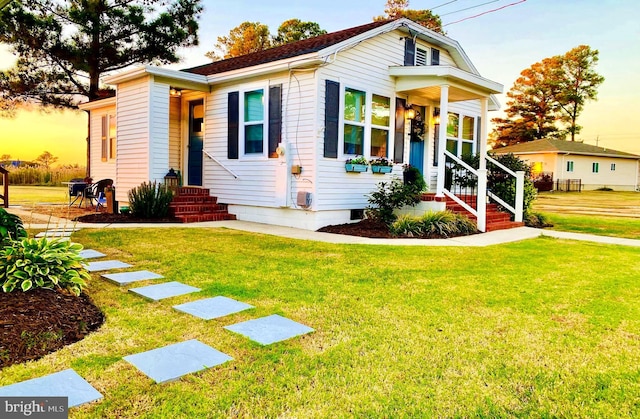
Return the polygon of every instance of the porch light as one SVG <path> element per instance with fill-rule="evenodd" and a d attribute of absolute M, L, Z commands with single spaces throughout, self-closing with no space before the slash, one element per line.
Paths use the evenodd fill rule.
<path fill-rule="evenodd" d="M 171 88 L 170 91 L 170 96 L 176 97 L 180 97 L 181 95 L 181 89 L 173 88 Z"/>
<path fill-rule="evenodd" d="M 433 124 L 435 125 L 439 125 L 440 123 L 440 110 L 439 108 L 435 108 L 433 112 Z"/>
<path fill-rule="evenodd" d="M 172 167 L 164 177 L 164 184 L 169 188 L 174 191 L 179 187 L 179 176 Z"/>
<path fill-rule="evenodd" d="M 411 105 L 407 105 L 407 106 L 405 109 L 405 118 L 408 119 L 413 120 L 416 116 L 416 112 Z"/>

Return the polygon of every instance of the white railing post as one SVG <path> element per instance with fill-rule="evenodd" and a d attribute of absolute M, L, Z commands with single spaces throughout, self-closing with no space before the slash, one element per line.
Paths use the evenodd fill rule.
<path fill-rule="evenodd" d="M 448 118 L 449 85 L 442 85 L 440 88 L 440 122 L 438 148 L 438 168 L 437 173 L 436 196 L 439 197 L 444 197 L 445 179 L 445 170 L 446 158 L 444 153 L 446 149 L 446 142 Z"/>
<path fill-rule="evenodd" d="M 514 221 L 519 222 L 523 222 L 524 198 L 524 179 L 525 171 L 516 171 L 516 187 L 515 210 L 515 216 Z"/>
<path fill-rule="evenodd" d="M 484 232 L 486 231 L 486 212 L 487 204 L 486 206 L 487 188 L 487 169 L 478 169 L 477 172 L 478 180 L 477 203 L 477 227 L 479 231 Z"/>

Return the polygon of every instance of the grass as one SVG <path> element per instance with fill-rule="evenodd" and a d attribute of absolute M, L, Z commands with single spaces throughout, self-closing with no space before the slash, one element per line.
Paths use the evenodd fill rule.
<path fill-rule="evenodd" d="M 32 186 L 20 186 L 9 184 L 9 193 L 10 205 L 24 205 L 50 203 L 59 204 L 68 203 L 68 197 L 69 195 L 67 187 L 54 187 Z"/>
<path fill-rule="evenodd" d="M 301 241 L 220 229 L 121 229 L 75 232 L 74 240 L 120 260 L 202 289 L 200 293 L 152 303 L 94 276 L 89 293 L 106 314 L 106 324 L 87 338 L 40 360 L 3 369 L 0 386 L 73 367 L 106 397 L 100 402 L 72 409 L 71 418 L 134 417 L 142 418 L 253 417 L 632 417 L 640 415 L 640 283 L 640 251 L 635 248 L 543 238 L 484 248 L 440 248 L 338 245 Z M 234 357 L 233 362 L 157 386 L 124 360 L 123 356 L 194 338 Z M 315 333 L 264 347 L 225 330 L 222 326 L 277 313 L 315 328 Z M 171 309 L 172 305 L 219 294 L 252 304 L 257 308 L 207 322 Z"/>
<path fill-rule="evenodd" d="M 549 222 L 553 224 L 555 230 L 593 234 L 635 239 L 640 239 L 640 192 L 594 191 L 586 191 L 578 193 L 565 193 L 561 192 L 541 193 L 534 203 L 533 210 L 542 213 L 547 216 Z"/>

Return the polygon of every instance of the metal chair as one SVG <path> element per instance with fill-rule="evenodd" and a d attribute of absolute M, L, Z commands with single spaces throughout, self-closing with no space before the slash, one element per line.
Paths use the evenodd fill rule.
<path fill-rule="evenodd" d="M 84 196 L 84 192 L 87 185 L 81 178 L 75 178 L 70 180 L 68 185 L 69 199 L 69 208 L 79 200 L 80 200 L 79 206 L 82 204 Z"/>
<path fill-rule="evenodd" d="M 97 212 L 102 205 L 103 208 L 106 203 L 106 199 L 104 193 L 105 187 L 113 185 L 113 179 L 103 179 L 86 188 L 84 197 L 89 200 L 92 205 L 94 201 Z"/>

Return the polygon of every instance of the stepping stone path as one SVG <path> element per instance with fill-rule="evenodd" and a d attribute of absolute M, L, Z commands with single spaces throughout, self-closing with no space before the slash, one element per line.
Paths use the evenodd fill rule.
<path fill-rule="evenodd" d="M 136 288 L 129 289 L 130 292 L 137 294 L 153 301 L 186 294 L 199 291 L 200 289 L 174 281 L 165 283 Z"/>
<path fill-rule="evenodd" d="M 117 260 L 107 260 L 103 261 L 90 262 L 84 265 L 86 269 L 91 272 L 114 269 L 128 268 L 133 266 Z"/>
<path fill-rule="evenodd" d="M 92 249 L 87 249 L 79 252 L 79 254 L 83 259 L 87 259 L 98 258 L 106 256 L 106 255 L 102 253 Z"/>
<path fill-rule="evenodd" d="M 217 296 L 217 297 L 199 300 L 183 304 L 173 306 L 174 309 L 187 313 L 200 318 L 206 320 L 222 317 L 248 309 L 254 308 L 254 306 L 225 297 L 221 296 Z"/>
<path fill-rule="evenodd" d="M 133 365 L 157 383 L 162 383 L 178 379 L 183 375 L 196 372 L 222 364 L 233 359 L 233 358 L 195 339 L 170 345 L 160 348 L 124 357 L 125 360 Z"/>
<path fill-rule="evenodd" d="M 178 379 L 182 376 L 216 366 L 232 360 L 233 358 L 195 339 L 128 356 L 123 358 L 157 383 L 163 383 Z M 99 399 L 104 397 L 73 370 L 69 369 L 54 374 L 6 386 L 0 388 L 0 396 L 37 397 L 68 397 L 68 406 L 73 407 Z M 230 325 L 223 328 L 247 337 L 263 345 L 267 345 L 312 332 L 314 329 L 278 315 L 273 315 Z M 207 320 L 222 317 L 255 307 L 227 297 L 218 296 L 173 306 L 177 310 Z M 165 283 L 130 289 L 128 291 L 154 301 L 199 291 L 201 289 L 197 288 L 174 281 Z M 122 286 L 138 281 L 163 278 L 163 276 L 149 271 L 128 272 L 101 274 L 103 278 Z M 84 267 L 91 272 L 132 267 L 132 265 L 116 260 L 87 262 Z M 72 232 L 66 230 L 50 230 L 37 237 L 68 237 Z M 100 258 L 107 255 L 91 249 L 79 252 L 84 259 Z"/>
<path fill-rule="evenodd" d="M 121 286 L 129 284 L 138 281 L 157 279 L 163 278 L 163 276 L 149 271 L 143 270 L 144 271 L 127 272 L 111 274 L 102 274 L 101 276 Z"/>
<path fill-rule="evenodd" d="M 37 238 L 48 237 L 70 237 L 72 233 L 72 231 L 59 231 L 49 230 L 42 232 L 38 233 L 35 237 Z"/>
<path fill-rule="evenodd" d="M 247 321 L 224 327 L 226 329 L 245 336 L 263 345 L 267 345 L 312 332 L 314 329 L 281 316 L 276 315 L 269 316 Z"/>
<path fill-rule="evenodd" d="M 104 396 L 100 393 L 72 369 L 68 369 L 60 372 L 6 386 L 0 388 L 0 396 L 5 397 L 68 397 L 68 408 L 72 407 L 100 399 Z"/>

